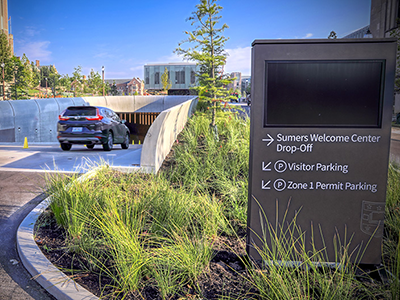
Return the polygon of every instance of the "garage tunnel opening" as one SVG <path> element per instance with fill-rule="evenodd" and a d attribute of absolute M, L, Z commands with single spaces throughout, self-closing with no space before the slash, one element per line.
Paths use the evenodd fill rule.
<path fill-rule="evenodd" d="M 153 123 L 160 113 L 158 112 L 153 112 L 125 113 L 117 112 L 117 113 L 121 120 L 125 120 L 126 121 L 125 125 L 129 128 L 130 132 L 130 143 L 134 142 L 134 144 L 139 144 L 139 140 L 141 144 L 143 144 L 145 137 L 150 127 Z"/>

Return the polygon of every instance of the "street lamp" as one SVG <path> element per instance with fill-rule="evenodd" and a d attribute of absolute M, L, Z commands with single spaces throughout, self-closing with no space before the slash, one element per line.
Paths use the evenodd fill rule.
<path fill-rule="evenodd" d="M 1 64 L 2 70 L 3 86 L 3 100 L 5 100 L 5 90 L 4 75 L 4 70 L 5 64 L 3 61 Z"/>
<path fill-rule="evenodd" d="M 105 92 L 104 81 L 104 71 L 105 69 L 103 65 L 102 67 L 102 74 L 103 88 L 103 98 L 105 96 Z"/>

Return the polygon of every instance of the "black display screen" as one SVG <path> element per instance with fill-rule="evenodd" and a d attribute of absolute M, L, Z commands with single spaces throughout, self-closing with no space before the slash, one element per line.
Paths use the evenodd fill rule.
<path fill-rule="evenodd" d="M 381 127 L 383 79 L 385 60 L 347 60 L 345 61 L 266 61 L 266 85 L 264 111 L 264 127 L 273 126 L 348 127 Z"/>

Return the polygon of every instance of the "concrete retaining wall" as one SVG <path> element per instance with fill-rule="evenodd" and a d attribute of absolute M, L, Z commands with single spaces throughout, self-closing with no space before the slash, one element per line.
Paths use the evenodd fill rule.
<path fill-rule="evenodd" d="M 140 165 L 146 172 L 157 173 L 167 155 L 170 151 L 173 144 L 197 105 L 197 97 L 193 98 L 192 99 L 163 111 L 157 118 L 151 126 L 146 136 L 143 144 Z"/>
<path fill-rule="evenodd" d="M 161 112 L 194 97 L 192 96 L 109 96 L 105 97 L 59 98 L 0 101 L 0 142 L 10 142 L 23 143 L 26 136 L 29 142 L 42 142 L 46 143 L 53 142 L 57 142 L 57 127 L 58 115 L 69 106 L 80 105 L 93 105 L 109 107 L 117 112 L 130 112 Z"/>
<path fill-rule="evenodd" d="M 30 142 L 57 142 L 56 133 L 57 135 L 57 124 L 58 116 L 66 107 L 73 105 L 86 105 L 85 101 L 81 98 L 50 98 L 48 99 L 20 100 L 0 101 L 0 142 L 23 142 L 26 136 Z"/>
<path fill-rule="evenodd" d="M 193 98 L 193 96 L 108 96 L 104 97 L 83 97 L 83 99 L 91 105 L 98 106 L 103 106 L 108 107 L 112 109 L 116 112 L 122 113 L 143 112 L 160 112 L 182 103 L 188 100 Z"/>

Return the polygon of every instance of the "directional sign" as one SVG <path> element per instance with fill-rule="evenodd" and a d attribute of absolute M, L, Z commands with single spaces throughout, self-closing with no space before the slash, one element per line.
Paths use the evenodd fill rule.
<path fill-rule="evenodd" d="M 263 142 L 267 142 L 267 146 L 270 146 L 273 141 L 274 141 L 273 137 L 269 134 L 266 135 L 269 137 L 262 139 Z"/>
<path fill-rule="evenodd" d="M 264 190 L 269 190 L 271 189 L 269 185 L 270 185 L 271 181 L 270 180 L 266 181 L 262 180 L 261 183 L 261 189 Z"/>
<path fill-rule="evenodd" d="M 271 168 L 270 167 L 272 162 L 265 163 L 263 160 L 262 165 L 262 171 L 271 171 Z"/>
<path fill-rule="evenodd" d="M 396 52 L 396 41 L 392 39 L 322 40 L 258 40 L 253 42 L 252 57 L 252 99 L 249 182 L 247 252 L 256 260 L 262 257 L 256 250 L 271 244 L 264 225 L 279 223 L 283 230 L 296 214 L 296 224 L 304 233 L 306 251 L 313 251 L 312 242 L 317 250 L 326 253 L 327 261 L 334 262 L 336 258 L 335 248 L 338 243 L 346 244 L 345 237 L 353 237 L 348 252 L 360 251 L 363 255 L 358 262 L 369 264 L 380 264 L 385 204 L 388 157 L 389 151 Z M 259 219 L 264 214 L 268 220 Z"/>

